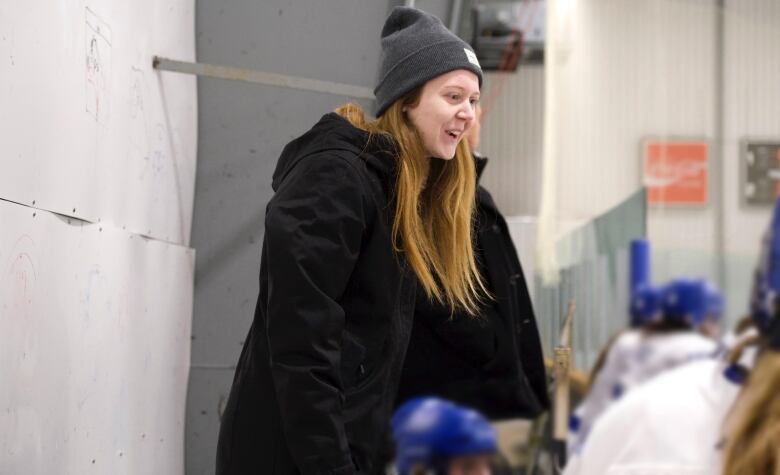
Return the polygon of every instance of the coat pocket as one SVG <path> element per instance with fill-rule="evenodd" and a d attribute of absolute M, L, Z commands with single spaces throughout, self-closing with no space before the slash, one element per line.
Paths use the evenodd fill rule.
<path fill-rule="evenodd" d="M 367 351 L 366 346 L 357 340 L 354 335 L 344 331 L 342 338 L 341 365 L 341 376 L 344 390 L 348 391 L 359 385 L 366 377 L 368 372 L 366 364 Z"/>

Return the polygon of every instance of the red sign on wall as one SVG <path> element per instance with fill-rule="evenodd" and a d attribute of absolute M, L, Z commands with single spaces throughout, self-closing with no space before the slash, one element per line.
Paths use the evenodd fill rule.
<path fill-rule="evenodd" d="M 684 142 L 646 141 L 643 148 L 643 163 L 644 183 L 647 189 L 648 204 L 679 205 L 693 205 L 697 206 L 706 205 L 708 198 L 708 145 L 703 142 Z"/>

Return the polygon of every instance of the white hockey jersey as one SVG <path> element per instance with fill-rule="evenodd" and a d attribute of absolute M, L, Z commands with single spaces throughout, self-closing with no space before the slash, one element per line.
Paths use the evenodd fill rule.
<path fill-rule="evenodd" d="M 637 348 L 629 355 L 626 363 L 627 369 L 619 384 L 624 392 L 647 381 L 665 371 L 696 360 L 715 357 L 719 349 L 717 341 L 703 336 L 695 331 L 683 331 L 671 333 L 651 334 L 642 337 Z"/>
<path fill-rule="evenodd" d="M 728 365 L 724 358 L 699 360 L 667 372 L 639 387 L 611 406 L 593 426 L 590 436 L 580 452 L 571 458 L 563 475 L 707 475 L 720 473 L 722 436 L 722 427 L 742 387 L 727 379 L 725 373 Z M 739 361 L 744 368 L 752 367 L 756 354 L 756 348 L 748 348 Z M 747 338 L 756 333 L 751 330 L 737 339 Z"/>
<path fill-rule="evenodd" d="M 635 354 L 640 347 L 641 334 L 639 330 L 631 329 L 623 332 L 616 336 L 606 356 L 602 367 L 595 377 L 586 396 L 575 410 L 572 417 L 567 445 L 570 457 L 580 449 L 592 427 L 595 421 L 617 396 L 616 392 L 622 392 L 621 383 L 629 368 L 628 362 L 635 358 Z"/>
<path fill-rule="evenodd" d="M 739 386 L 727 380 L 723 375 L 725 364 L 716 360 L 704 360 L 671 371 L 633 391 L 606 411 L 595 425 L 581 452 L 567 465 L 564 475 L 711 475 L 720 473 L 720 458 L 721 424 L 740 390 Z"/>
<path fill-rule="evenodd" d="M 718 342 L 691 331 L 645 335 L 641 330 L 630 330 L 618 335 L 607 355 L 603 367 L 596 376 L 589 392 L 583 401 L 574 412 L 570 426 L 570 432 L 567 443 L 570 458 L 582 448 L 594 423 L 610 405 L 628 391 L 665 371 L 701 358 L 713 357 L 718 351 Z"/>

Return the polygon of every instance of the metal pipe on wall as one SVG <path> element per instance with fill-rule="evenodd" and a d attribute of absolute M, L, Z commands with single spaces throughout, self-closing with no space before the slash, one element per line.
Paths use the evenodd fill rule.
<path fill-rule="evenodd" d="M 449 30 L 458 35 L 458 28 L 460 24 L 461 12 L 463 5 L 462 0 L 453 0 L 450 13 Z"/>
<path fill-rule="evenodd" d="M 715 24 L 714 73 L 715 77 L 714 86 L 714 112 L 715 116 L 714 133 L 712 148 L 712 162 L 710 183 L 712 191 L 714 210 L 714 230 L 715 236 L 716 274 L 717 283 L 722 290 L 726 285 L 725 204 L 724 168 L 725 116 L 724 111 L 725 93 L 725 0 L 715 0 Z"/>

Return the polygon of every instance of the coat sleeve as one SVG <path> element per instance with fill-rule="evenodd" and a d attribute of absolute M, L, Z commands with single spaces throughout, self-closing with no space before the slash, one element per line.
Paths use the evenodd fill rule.
<path fill-rule="evenodd" d="M 365 197 L 358 172 L 342 158 L 320 154 L 303 159 L 283 182 L 267 209 L 265 235 L 268 276 L 268 291 L 266 305 L 268 345 L 270 352 L 270 364 L 288 449 L 302 474 L 349 474 L 354 472 L 342 416 L 343 387 L 340 375 L 342 330 L 345 322 L 345 313 L 339 302 L 359 255 L 365 224 Z"/>

